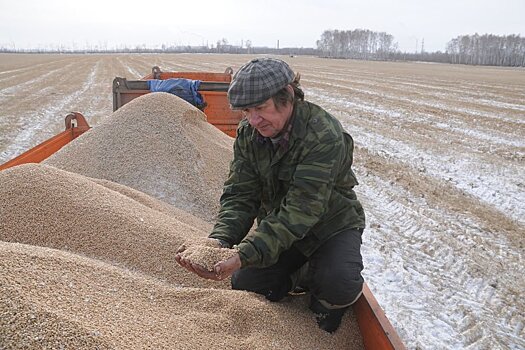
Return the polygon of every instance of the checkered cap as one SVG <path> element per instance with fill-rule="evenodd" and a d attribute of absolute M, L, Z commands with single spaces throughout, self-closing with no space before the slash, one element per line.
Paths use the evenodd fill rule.
<path fill-rule="evenodd" d="M 293 81 L 294 77 L 294 73 L 287 63 L 281 60 L 272 58 L 255 58 L 240 68 L 234 76 L 228 91 L 228 98 L 232 109 L 242 109 L 256 106 L 266 101 L 280 90 Z"/>

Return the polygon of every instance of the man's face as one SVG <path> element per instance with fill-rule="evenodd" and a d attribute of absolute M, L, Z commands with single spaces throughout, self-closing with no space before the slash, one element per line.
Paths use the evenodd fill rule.
<path fill-rule="evenodd" d="M 252 126 L 264 137 L 276 137 L 282 130 L 291 116 L 293 108 L 293 104 L 289 103 L 285 106 L 281 106 L 277 108 L 272 98 L 257 106 L 245 109 L 242 112 Z"/>

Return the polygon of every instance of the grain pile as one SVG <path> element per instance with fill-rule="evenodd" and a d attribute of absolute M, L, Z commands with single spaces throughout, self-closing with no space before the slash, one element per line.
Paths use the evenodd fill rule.
<path fill-rule="evenodd" d="M 187 238 L 208 236 L 212 225 L 175 208 L 171 208 L 159 201 L 124 186 L 103 181 L 96 182 L 84 176 L 64 171 L 47 165 L 27 164 L 8 169 L 0 172 L 0 240 L 8 242 L 17 242 L 66 250 L 117 264 L 149 274 L 181 286 L 219 287 L 228 288 L 228 282 L 217 283 L 197 278 L 179 266 L 174 259 L 176 251 Z M 133 195 L 134 199 L 125 194 Z"/>
<path fill-rule="evenodd" d="M 207 267 L 230 256 L 232 250 L 218 248 L 206 237 L 210 231 L 231 156 L 231 139 L 204 121 L 198 111 L 169 94 L 149 94 L 130 103 L 111 116 L 104 125 L 84 134 L 44 164 L 28 164 L 0 171 L 0 349 L 226 349 L 361 349 L 362 344 L 353 313 L 347 313 L 340 329 L 332 336 L 318 329 L 305 297 L 290 298 L 280 303 L 270 303 L 261 296 L 247 292 L 230 290 L 229 279 L 220 282 L 204 280 L 180 267 L 175 260 L 175 252 L 185 242 L 189 258 Z"/>
<path fill-rule="evenodd" d="M 223 133 L 207 122 L 203 113 L 183 100 L 173 95 L 165 93 L 150 93 L 133 100 L 112 114 L 103 122 L 69 144 L 45 161 L 46 164 L 90 177 L 108 180 L 134 188 L 182 209 L 209 222 L 213 222 L 218 209 L 222 186 L 227 175 L 232 155 L 233 139 Z"/>
<path fill-rule="evenodd" d="M 351 322 L 352 314 L 345 315 L 343 327 L 333 336 L 317 328 L 315 321 L 306 307 L 304 298 L 298 297 L 283 303 L 272 303 L 255 294 L 229 290 L 214 290 L 195 288 L 181 288 L 138 273 L 64 251 L 12 243 L 0 242 L 0 329 L 8 331 L 0 333 L 0 348 L 13 349 L 21 348 L 114 349 L 290 349 L 351 349 L 352 341 L 355 337 L 355 322 Z"/>

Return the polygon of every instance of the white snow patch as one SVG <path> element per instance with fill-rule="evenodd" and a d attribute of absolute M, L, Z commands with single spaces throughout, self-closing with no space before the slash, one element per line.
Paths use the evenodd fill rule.
<path fill-rule="evenodd" d="M 19 84 L 2 89 L 0 89 L 0 103 L 2 103 L 9 97 L 23 95 L 22 91 L 25 91 L 30 86 L 42 81 L 44 81 L 50 76 L 54 74 L 58 71 L 62 70 L 66 67 L 60 67 L 56 69 L 51 70 L 44 74 L 42 74 L 35 78 Z M 68 65 L 72 67 L 72 64 Z"/>
<path fill-rule="evenodd" d="M 509 267 L 513 272 L 507 281 L 496 282 L 499 276 L 494 273 L 497 269 L 484 269 L 480 264 L 495 265 L 504 264 L 510 255 L 522 259 L 519 249 L 508 248 L 509 244 L 503 237 L 485 232 L 469 219 L 453 213 L 430 209 L 423 198 L 416 198 L 390 181 L 385 181 L 371 174 L 361 175 L 362 169 L 356 169 L 361 183 L 356 190 L 364 205 L 367 215 L 368 226 L 364 234 L 362 251 L 365 265 L 364 275 L 379 303 L 409 349 L 462 349 L 473 343 L 477 346 L 484 344 L 491 348 L 499 348 L 506 345 L 513 347 L 525 346 L 525 341 L 516 337 L 520 332 L 525 316 L 513 307 L 514 303 L 504 296 L 509 282 L 521 274 L 518 266 Z M 501 252 L 480 248 L 479 240 L 504 247 Z M 441 222 L 452 222 L 450 227 L 443 226 Z M 404 205 L 400 200 L 406 200 L 411 206 Z"/>
<path fill-rule="evenodd" d="M 117 57 L 117 59 L 128 71 L 131 74 L 132 78 L 136 78 L 138 79 L 142 78 L 143 74 L 130 66 L 127 64 L 123 63 L 120 57 Z"/>
<path fill-rule="evenodd" d="M 100 62 L 97 62 L 80 88 L 73 93 L 64 97 L 60 101 L 56 101 L 46 106 L 42 106 L 41 111 L 28 117 L 24 123 L 25 125 L 12 141 L 12 142 L 0 156 L 4 159 L 10 159 L 30 148 L 32 144 L 42 142 L 37 135 L 40 131 L 48 129 L 50 125 L 56 121 L 57 115 L 63 114 L 63 111 L 69 109 L 66 107 L 75 101 L 92 86 Z M 51 73 L 40 76 L 40 78 L 47 76 Z M 19 88 L 19 86 L 15 86 L 14 88 Z M 65 69 L 63 67 L 59 69 Z"/>
<path fill-rule="evenodd" d="M 322 84 L 333 88 L 349 90 L 367 95 L 379 97 L 382 99 L 387 99 L 407 102 L 410 104 L 448 110 L 449 111 L 459 113 L 463 113 L 486 118 L 494 119 L 495 118 L 514 123 L 521 124 L 525 124 L 525 118 L 521 117 L 517 117 L 501 111 L 499 115 L 494 115 L 494 113 L 452 106 L 427 100 L 429 96 L 421 96 L 416 99 L 403 97 L 396 95 L 387 94 L 383 92 L 378 92 L 373 90 L 357 88 L 347 84 L 324 83 Z M 312 91 L 314 95 L 330 95 L 333 99 L 334 94 L 327 94 L 321 89 L 308 89 L 308 91 Z M 439 94 L 444 98 L 450 100 L 458 100 L 457 95 L 443 94 Z M 517 105 L 513 104 L 514 108 L 520 110 L 525 107 L 525 106 Z M 468 99 L 469 102 L 476 102 L 478 100 Z"/>
<path fill-rule="evenodd" d="M 462 154 L 462 158 L 457 159 L 450 154 L 438 153 L 439 150 L 434 150 L 427 148 L 418 148 L 407 141 L 397 140 L 384 137 L 373 130 L 369 130 L 349 121 L 353 118 L 346 114 L 339 116 L 342 123 L 356 139 L 361 141 L 369 150 L 381 153 L 385 156 L 437 178 L 449 182 L 458 188 L 493 206 L 522 225 L 525 225 L 525 196 L 525 192 L 521 187 L 525 178 L 525 167 L 517 163 L 508 163 L 504 168 L 496 164 L 485 163 L 481 154 L 470 153 Z M 376 113 L 386 115 L 391 118 L 401 118 L 405 116 L 401 113 L 359 104 L 344 100 L 338 100 L 324 95 L 316 94 L 314 98 L 321 99 L 326 106 L 341 104 L 346 108 L 355 108 L 363 110 L 372 110 Z M 513 140 L 518 147 L 523 146 L 523 141 Z"/>

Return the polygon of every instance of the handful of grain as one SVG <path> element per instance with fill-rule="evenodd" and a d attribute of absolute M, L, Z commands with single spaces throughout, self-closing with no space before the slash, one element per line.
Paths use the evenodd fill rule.
<path fill-rule="evenodd" d="M 180 254 L 181 258 L 188 260 L 192 263 L 200 265 L 209 271 L 214 271 L 214 266 L 219 262 L 227 260 L 232 257 L 238 252 L 234 249 L 222 248 L 217 240 L 206 238 L 198 238 L 190 241 L 186 241 L 180 249 L 184 249 Z"/>

